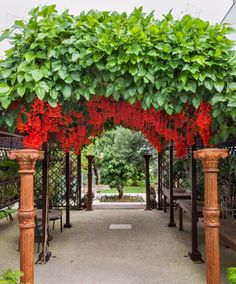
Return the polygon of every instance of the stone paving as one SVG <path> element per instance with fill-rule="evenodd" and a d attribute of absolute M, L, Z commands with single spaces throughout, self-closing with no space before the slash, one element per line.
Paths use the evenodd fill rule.
<path fill-rule="evenodd" d="M 136 210 L 95 210 L 91 212 L 81 211 L 71 211 L 71 217 L 72 229 L 65 229 L 61 234 L 59 228 L 59 221 L 55 226 L 55 230 L 50 230 L 54 240 L 49 244 L 53 256 L 47 264 L 35 265 L 35 284 L 122 284 L 151 284 L 155 283 L 166 284 L 198 284 L 205 283 L 205 264 L 193 264 L 187 256 L 191 244 L 190 227 L 190 220 L 185 218 L 184 231 L 180 233 L 177 228 L 167 228 L 168 214 L 161 211 L 154 210 L 150 212 L 140 209 Z M 12 267 L 18 268 L 19 255 L 17 251 L 18 237 L 17 221 L 15 217 L 15 222 L 11 225 L 4 220 L 0 222 L 1 241 L 0 246 L 0 270 Z M 236 264 L 236 253 L 221 246 L 222 266 L 222 283 L 227 283 L 224 275 L 226 268 Z M 132 224 L 132 230 L 109 230 L 110 224 Z M 200 222 L 200 251 L 204 251 L 203 232 L 203 227 Z"/>

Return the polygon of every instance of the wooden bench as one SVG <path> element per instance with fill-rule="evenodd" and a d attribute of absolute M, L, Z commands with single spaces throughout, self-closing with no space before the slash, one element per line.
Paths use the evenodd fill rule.
<path fill-rule="evenodd" d="M 230 248 L 235 251 L 236 251 L 236 223 L 232 223 L 232 221 L 231 220 L 227 220 L 221 219 L 220 230 L 220 241 L 226 246 Z"/>
<path fill-rule="evenodd" d="M 191 198 L 191 193 L 190 191 L 182 192 L 176 192 L 174 189 L 173 196 L 174 201 L 179 200 L 190 200 Z M 162 190 L 164 199 L 163 202 L 163 211 L 166 212 L 167 206 L 167 199 L 170 199 L 170 194 L 169 189 L 164 189 Z"/>
<path fill-rule="evenodd" d="M 185 212 L 191 216 L 192 212 L 192 204 L 191 200 L 179 200 L 177 204 L 178 204 L 179 208 L 179 230 L 182 231 L 183 231 L 183 212 Z M 203 206 L 199 206 L 198 204 L 197 209 L 197 218 L 203 218 Z"/>
<path fill-rule="evenodd" d="M 62 210 L 60 210 L 50 209 L 49 212 L 49 221 L 52 221 L 53 223 L 53 230 L 54 228 L 55 222 L 56 220 L 60 220 L 60 228 L 61 232 L 63 231 L 62 220 Z M 36 215 L 38 219 L 38 220 L 42 220 L 43 216 L 42 218 L 42 209 L 36 209 Z"/>

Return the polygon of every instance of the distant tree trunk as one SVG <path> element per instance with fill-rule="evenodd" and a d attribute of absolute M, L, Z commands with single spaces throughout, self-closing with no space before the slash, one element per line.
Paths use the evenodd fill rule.
<path fill-rule="evenodd" d="M 117 189 L 119 193 L 118 198 L 121 199 L 122 199 L 123 195 L 123 186 L 119 185 L 118 187 L 117 185 Z"/>
<path fill-rule="evenodd" d="M 95 184 L 98 185 L 99 183 L 99 179 L 98 172 L 95 161 L 94 159 L 93 163 L 93 167 L 95 178 Z"/>

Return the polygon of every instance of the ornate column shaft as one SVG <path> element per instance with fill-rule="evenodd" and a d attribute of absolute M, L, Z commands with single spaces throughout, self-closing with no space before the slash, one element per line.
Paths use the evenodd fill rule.
<path fill-rule="evenodd" d="M 93 200 L 92 195 L 92 165 L 94 157 L 93 155 L 87 155 L 86 157 L 88 161 L 88 194 L 87 198 L 88 196 L 87 209 L 85 210 L 90 211 L 94 210 L 92 208 L 92 198 Z"/>
<path fill-rule="evenodd" d="M 35 172 L 35 164 L 37 160 L 43 160 L 43 151 L 41 151 L 30 149 L 22 149 L 20 150 L 13 150 L 8 152 L 8 158 L 11 160 L 16 160 L 19 164 L 20 184 L 20 204 L 18 218 L 19 216 L 20 240 L 20 270 L 25 274 L 21 279 L 21 283 L 26 284 L 34 284 L 34 226 L 35 228 L 34 219 L 35 215 L 34 204 L 34 180 L 33 176 Z"/>
<path fill-rule="evenodd" d="M 203 211 L 205 228 L 205 235 L 206 257 L 207 284 L 220 284 L 220 256 L 219 237 L 220 215 L 220 211 L 218 203 L 218 193 L 217 178 L 219 169 L 218 168 L 218 162 L 220 158 L 225 159 L 228 155 L 228 150 L 224 149 L 210 148 L 208 149 L 198 150 L 194 152 L 194 158 L 201 160 L 203 168 L 204 176 L 204 207 Z"/>

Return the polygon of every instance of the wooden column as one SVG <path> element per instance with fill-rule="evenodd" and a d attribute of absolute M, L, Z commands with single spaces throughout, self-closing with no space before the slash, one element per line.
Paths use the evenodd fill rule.
<path fill-rule="evenodd" d="M 66 156 L 65 170 L 66 180 L 66 223 L 64 224 L 64 228 L 71 228 L 72 226 L 72 224 L 70 222 L 70 153 L 68 152 L 67 151 Z"/>
<path fill-rule="evenodd" d="M 168 226 L 169 227 L 176 227 L 176 224 L 174 220 L 174 206 L 173 189 L 173 146 L 171 145 L 169 145 L 169 184 L 170 198 L 169 202 L 170 214 L 170 220 Z"/>
<path fill-rule="evenodd" d="M 226 149 L 208 148 L 210 149 L 206 149 L 198 150 L 194 152 L 194 158 L 201 160 L 203 168 L 204 176 L 204 207 L 203 211 L 205 228 L 205 234 L 206 256 L 206 262 L 207 284 L 220 284 L 220 254 L 219 241 L 220 211 L 218 203 L 218 193 L 217 178 L 219 169 L 218 168 L 218 162 L 220 158 L 225 159 L 228 155 L 228 150 Z"/>
<path fill-rule="evenodd" d="M 197 176 L 196 161 L 193 156 L 193 150 L 195 150 L 195 146 L 192 146 L 191 149 L 191 191 L 192 197 L 191 195 L 192 209 L 191 224 L 192 244 L 192 249 L 190 253 L 189 251 L 189 256 L 192 261 L 195 261 L 202 262 L 202 259 L 201 254 L 198 249 L 198 229 L 197 224 L 198 220 L 197 209 Z"/>
<path fill-rule="evenodd" d="M 145 177 L 146 193 L 146 206 L 145 210 L 152 210 L 151 206 L 150 193 L 150 182 L 149 165 L 149 161 L 152 156 L 151 154 L 146 154 L 144 155 L 143 155 L 145 162 Z"/>
<path fill-rule="evenodd" d="M 94 156 L 92 155 L 87 155 L 86 157 L 88 161 L 88 196 L 87 209 L 85 210 L 90 211 L 94 210 L 92 208 L 92 167 Z"/>
<path fill-rule="evenodd" d="M 161 173 L 161 164 L 162 154 L 160 151 L 158 154 L 158 201 L 157 210 L 162 210 L 162 188 Z"/>
<path fill-rule="evenodd" d="M 20 239 L 20 270 L 25 274 L 21 279 L 21 284 L 34 284 L 34 229 L 35 225 L 34 220 L 35 216 L 34 203 L 34 182 L 35 164 L 37 160 L 43 160 L 43 151 L 41 151 L 30 149 L 22 149 L 20 150 L 13 150 L 8 152 L 8 158 L 11 160 L 16 160 L 19 164 L 20 184 L 20 201 L 19 212 L 18 219 L 19 217 Z"/>
<path fill-rule="evenodd" d="M 78 156 L 77 154 L 77 189 L 78 199 L 77 197 L 78 203 L 78 210 L 82 210 L 83 209 L 82 206 L 82 174 L 81 157 L 81 150 Z"/>

